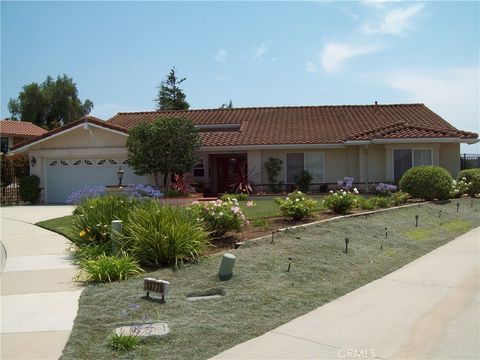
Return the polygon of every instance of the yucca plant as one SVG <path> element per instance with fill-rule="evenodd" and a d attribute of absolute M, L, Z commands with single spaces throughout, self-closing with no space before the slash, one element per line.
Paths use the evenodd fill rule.
<path fill-rule="evenodd" d="M 189 174 L 185 174 L 181 175 L 179 174 L 175 174 L 174 177 L 174 181 L 170 186 L 171 190 L 177 191 L 182 194 L 184 195 L 188 195 L 196 192 L 196 191 L 193 185 L 194 185 L 192 176 Z"/>
<path fill-rule="evenodd" d="M 246 162 L 239 163 L 238 171 L 235 175 L 230 186 L 230 190 L 235 193 L 243 193 L 250 194 L 254 193 L 256 189 L 255 184 L 251 179 L 254 175 L 254 168 L 248 171 L 248 167 Z"/>
<path fill-rule="evenodd" d="M 103 254 L 93 259 L 84 259 L 79 262 L 80 272 L 77 276 L 77 280 L 83 280 L 89 282 L 94 282 L 98 283 L 111 282 L 119 280 L 125 280 L 134 275 L 142 273 L 143 271 L 138 265 L 136 260 L 131 256 L 124 252 L 123 252 L 118 256 L 110 256 Z"/>
<path fill-rule="evenodd" d="M 193 212 L 184 207 L 163 206 L 157 203 L 147 202 L 139 206 L 132 211 L 125 227 L 125 235 L 126 245 L 139 261 L 143 265 L 153 266 L 178 264 L 178 262 L 194 259 L 206 249 L 209 244 L 209 233 L 205 229 L 202 222 L 198 220 Z"/>

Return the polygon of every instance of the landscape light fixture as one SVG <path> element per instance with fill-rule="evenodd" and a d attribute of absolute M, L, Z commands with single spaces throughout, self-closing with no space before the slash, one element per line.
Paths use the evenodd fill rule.
<path fill-rule="evenodd" d="M 275 238 L 275 231 L 272 231 L 271 245 L 272 243 L 273 245 Z"/>
<path fill-rule="evenodd" d="M 293 259 L 294 258 L 290 257 L 288 258 L 289 262 L 287 270 L 287 272 L 290 272 L 291 264 L 291 263 Z"/>
<path fill-rule="evenodd" d="M 348 253 L 348 245 L 350 240 L 347 236 L 344 241 L 345 241 L 345 253 Z"/>
<path fill-rule="evenodd" d="M 119 187 L 121 187 L 124 173 L 124 170 L 120 167 L 122 166 L 120 166 L 117 172 L 117 176 L 119 181 L 118 186 Z"/>
<path fill-rule="evenodd" d="M 460 204 L 461 203 L 457 202 L 456 207 L 456 212 L 458 213 L 459 212 L 459 208 Z"/>
<path fill-rule="evenodd" d="M 415 215 L 415 226 L 418 227 L 418 223 L 419 215 L 417 215 L 419 214 Z"/>
<path fill-rule="evenodd" d="M 385 239 L 389 238 L 388 237 L 388 229 L 389 228 L 385 227 Z"/>
<path fill-rule="evenodd" d="M 441 218 L 442 212 L 441 208 L 439 211 L 439 218 Z"/>

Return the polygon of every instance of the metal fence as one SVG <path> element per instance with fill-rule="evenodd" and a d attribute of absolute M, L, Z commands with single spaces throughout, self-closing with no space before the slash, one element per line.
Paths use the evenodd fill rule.
<path fill-rule="evenodd" d="M 461 168 L 462 170 L 466 169 L 475 168 L 480 168 L 480 154 L 461 154 Z"/>
<path fill-rule="evenodd" d="M 2 154 L 0 157 L 0 171 L 1 179 L 0 200 L 1 204 L 20 204 L 21 200 L 19 194 L 19 186 L 20 178 L 25 175 L 29 175 L 29 169 L 28 162 L 22 161 L 16 162 L 9 159 L 9 157 Z"/>

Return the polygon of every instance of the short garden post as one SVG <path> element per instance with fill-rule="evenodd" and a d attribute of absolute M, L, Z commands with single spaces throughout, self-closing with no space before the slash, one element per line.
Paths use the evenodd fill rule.
<path fill-rule="evenodd" d="M 227 253 L 225 253 L 222 258 L 222 260 L 219 271 L 219 276 L 220 280 L 229 280 L 233 275 L 233 269 L 235 261 L 235 256 L 231 254 Z"/>
<path fill-rule="evenodd" d="M 113 220 L 111 223 L 111 230 L 112 230 L 111 234 L 112 246 L 112 250 L 114 254 L 117 252 L 117 246 L 120 241 L 120 237 L 123 233 L 123 221 L 119 220 Z"/>

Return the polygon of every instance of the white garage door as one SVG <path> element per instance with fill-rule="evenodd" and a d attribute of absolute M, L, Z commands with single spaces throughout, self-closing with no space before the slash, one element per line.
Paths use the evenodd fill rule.
<path fill-rule="evenodd" d="M 120 166 L 124 172 L 122 184 L 141 184 L 145 183 L 145 177 L 141 176 L 135 175 L 133 170 L 129 167 L 125 158 L 112 158 L 107 157 L 97 158 L 92 158 L 58 158 L 46 159 L 45 167 L 46 189 L 46 203 L 64 203 L 70 194 L 86 186 L 107 185 L 117 185 L 118 181 L 117 172 Z"/>

